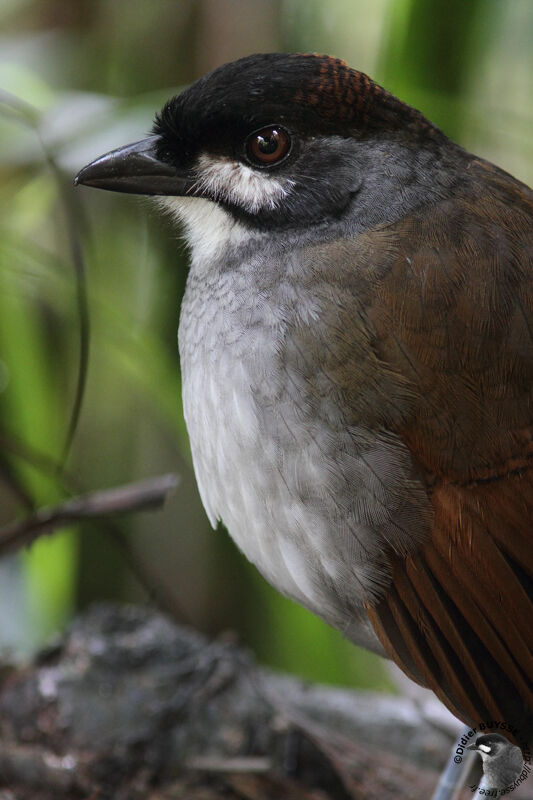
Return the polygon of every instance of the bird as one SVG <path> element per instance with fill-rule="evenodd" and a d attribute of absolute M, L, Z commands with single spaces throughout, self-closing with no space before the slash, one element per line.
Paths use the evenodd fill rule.
<path fill-rule="evenodd" d="M 495 733 L 489 733 L 477 737 L 475 743 L 467 746 L 467 750 L 473 750 L 481 756 L 483 764 L 483 772 L 482 789 L 505 789 L 511 787 L 522 771 L 524 765 L 522 753 L 519 747 L 510 743 L 503 735 Z"/>
<path fill-rule="evenodd" d="M 223 523 L 242 552 L 273 586 L 339 630 L 351 641 L 396 662 L 411 679 L 428 688 L 464 723 L 501 719 L 527 741 L 533 739 L 533 192 L 499 167 L 463 149 L 419 112 L 340 59 L 318 54 L 268 53 L 248 56 L 210 71 L 163 106 L 148 137 L 104 155 L 82 168 L 74 181 L 91 187 L 150 196 L 180 223 L 191 255 L 178 332 L 184 409 L 198 487 L 212 526 Z"/>

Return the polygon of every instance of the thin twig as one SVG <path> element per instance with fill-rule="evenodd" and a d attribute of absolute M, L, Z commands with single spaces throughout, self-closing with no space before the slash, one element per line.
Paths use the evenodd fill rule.
<path fill-rule="evenodd" d="M 134 578 L 145 591 L 149 601 L 161 610 L 166 612 L 176 620 L 186 624 L 190 623 L 189 616 L 178 602 L 174 593 L 166 588 L 158 575 L 154 573 L 148 561 L 141 554 L 137 553 L 128 535 L 115 521 L 108 517 L 98 518 L 98 528 L 115 543 Z M 64 471 L 59 476 L 57 461 L 0 427 L 0 449 L 6 450 L 45 474 L 54 478 L 64 492 L 71 495 L 82 491 L 80 487 L 69 473 Z M 12 485 L 13 491 L 21 493 L 21 501 L 28 511 L 32 511 L 36 506 L 22 484 L 17 483 Z M 0 557 L 4 549 L 0 540 Z M 87 523 L 92 521 L 87 517 Z"/>
<path fill-rule="evenodd" d="M 213 772 L 217 773 L 230 772 L 257 773 L 265 773 L 273 768 L 273 759 L 269 757 L 255 756 L 244 756 L 229 758 L 202 755 L 198 756 L 194 756 L 186 760 L 185 765 L 186 769 L 198 770 L 204 772 Z"/>
<path fill-rule="evenodd" d="M 41 535 L 75 522 L 97 517 L 103 517 L 113 514 L 125 513 L 159 507 L 178 483 L 178 478 L 174 473 L 106 490 L 78 496 L 52 508 L 42 508 L 27 518 L 13 522 L 0 529 L 0 552 L 5 552 L 28 544 Z"/>

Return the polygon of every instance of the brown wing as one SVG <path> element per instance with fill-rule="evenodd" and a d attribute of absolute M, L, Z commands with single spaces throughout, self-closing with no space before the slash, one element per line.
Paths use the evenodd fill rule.
<path fill-rule="evenodd" d="M 430 687 L 456 715 L 469 723 L 492 719 L 516 725 L 523 736 L 533 738 L 533 204 L 530 190 L 485 162 L 471 161 L 469 186 L 451 201 L 403 221 L 394 233 L 398 238 L 392 266 L 380 282 L 369 315 L 377 333 L 376 348 L 381 359 L 409 379 L 417 399 L 408 421 L 397 428 L 424 476 L 435 515 L 430 539 L 416 554 L 394 559 L 392 585 L 386 596 L 368 612 L 380 640 L 391 657 L 416 680 Z"/>

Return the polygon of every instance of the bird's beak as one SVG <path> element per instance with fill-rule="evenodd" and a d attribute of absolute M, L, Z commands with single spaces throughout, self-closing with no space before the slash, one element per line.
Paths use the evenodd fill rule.
<path fill-rule="evenodd" d="M 114 150 L 98 158 L 80 170 L 74 180 L 75 185 L 81 184 L 103 189 L 127 193 L 150 195 L 168 195 L 181 196 L 187 194 L 194 186 L 194 178 L 188 170 L 181 170 L 163 161 L 157 157 L 155 150 L 156 137 L 150 137 L 137 142 Z"/>
<path fill-rule="evenodd" d="M 478 751 L 478 747 L 474 744 L 472 744 L 467 746 L 466 745 L 466 749 L 476 751 Z"/>

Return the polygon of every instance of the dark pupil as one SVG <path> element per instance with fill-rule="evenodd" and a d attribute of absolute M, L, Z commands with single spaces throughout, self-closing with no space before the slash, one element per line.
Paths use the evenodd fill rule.
<path fill-rule="evenodd" d="M 272 154 L 277 150 L 278 146 L 278 141 L 276 136 L 272 135 L 268 136 L 258 135 L 258 148 L 260 152 L 266 155 Z"/>

